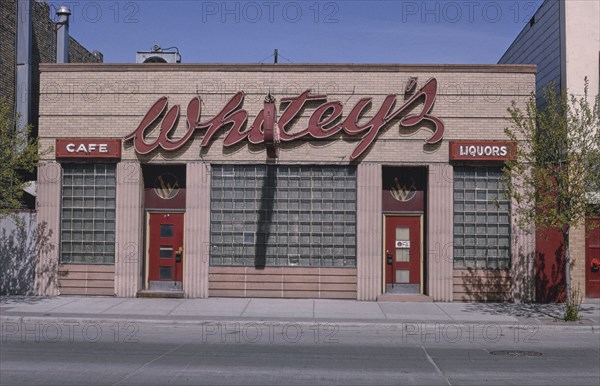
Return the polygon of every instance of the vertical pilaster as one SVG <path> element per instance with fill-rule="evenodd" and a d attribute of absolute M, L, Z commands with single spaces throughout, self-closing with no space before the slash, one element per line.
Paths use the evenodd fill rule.
<path fill-rule="evenodd" d="M 514 198 L 511 202 L 511 265 L 510 269 L 511 289 L 510 297 L 515 302 L 530 302 L 535 300 L 535 260 L 536 246 L 535 227 L 532 223 L 528 228 L 519 227 L 518 222 L 518 215 L 515 209 L 519 206 Z M 523 195 L 526 193 L 525 188 L 521 187 L 519 192 Z M 517 182 L 517 186 L 522 184 L 522 180 Z"/>
<path fill-rule="evenodd" d="M 427 198 L 427 211 L 426 215 L 427 229 L 427 249 L 426 253 L 427 275 L 427 293 L 436 301 L 452 301 L 453 297 L 453 183 L 453 165 L 441 164 L 430 164 L 429 171 Z"/>
<path fill-rule="evenodd" d="M 40 163 L 38 168 L 37 197 L 36 263 L 35 291 L 38 295 L 47 296 L 55 296 L 59 294 L 58 287 L 58 276 L 60 221 L 62 169 L 60 164 L 54 161 Z"/>
<path fill-rule="evenodd" d="M 117 164 L 116 177 L 116 240 L 115 271 L 115 295 L 121 297 L 135 297 L 137 292 L 141 289 L 141 269 L 144 256 L 143 233 L 144 229 L 143 222 L 143 204 L 142 200 L 143 184 L 141 166 L 138 162 L 120 162 Z"/>
<path fill-rule="evenodd" d="M 183 285 L 185 296 L 189 298 L 208 298 L 209 242 L 210 238 L 210 165 L 202 162 L 189 162 L 186 169 L 186 205 L 184 243 L 185 247 L 183 261 L 184 278 Z"/>
<path fill-rule="evenodd" d="M 382 263 L 383 259 L 382 252 L 383 235 L 382 224 L 382 170 L 380 164 L 362 163 L 357 166 L 357 300 L 370 301 L 377 300 L 378 295 L 382 294 Z"/>

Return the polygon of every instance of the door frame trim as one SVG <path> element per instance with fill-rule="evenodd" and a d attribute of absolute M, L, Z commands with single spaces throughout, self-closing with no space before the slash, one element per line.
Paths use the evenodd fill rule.
<path fill-rule="evenodd" d="M 420 260 L 419 264 L 420 268 L 420 273 L 419 294 L 424 294 L 424 243 L 425 245 L 424 236 L 424 214 L 420 212 L 418 213 L 383 213 L 382 218 L 382 250 L 381 265 L 382 275 L 381 290 L 383 294 L 385 294 L 386 284 L 386 258 L 385 249 L 386 227 L 386 219 L 389 217 L 418 217 L 420 226 L 419 232 L 420 234 Z"/>
<path fill-rule="evenodd" d="M 149 273 L 150 243 L 150 238 L 149 234 L 150 230 L 150 214 L 171 213 L 179 213 L 183 214 L 183 244 L 185 247 L 185 210 L 179 209 L 175 209 L 171 210 L 167 209 L 148 209 L 144 211 L 144 255 L 144 260 L 143 258 L 144 266 L 143 270 L 144 272 L 144 288 L 146 291 L 149 287 Z M 183 280 L 186 274 L 182 274 L 182 278 L 181 279 L 183 288 Z M 182 273 L 184 267 L 182 265 Z"/>
<path fill-rule="evenodd" d="M 584 228 L 585 232 L 584 243 L 584 270 L 585 274 L 584 281 L 584 290 L 583 292 L 584 298 L 597 299 L 599 298 L 588 295 L 588 290 L 589 282 L 591 282 L 591 277 L 590 268 L 591 268 L 588 264 L 591 259 L 591 256 L 588 256 L 588 249 L 589 237 L 592 237 L 587 233 L 588 229 L 587 222 L 598 222 L 600 225 L 600 216 L 586 216 L 584 220 Z"/>

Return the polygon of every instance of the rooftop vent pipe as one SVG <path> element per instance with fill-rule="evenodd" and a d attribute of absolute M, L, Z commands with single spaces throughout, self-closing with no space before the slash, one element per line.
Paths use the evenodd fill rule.
<path fill-rule="evenodd" d="M 69 16 L 72 14 L 67 6 L 62 6 L 57 10 L 56 15 L 58 16 L 57 27 L 57 42 L 56 63 L 68 63 L 69 61 L 68 55 L 69 47 L 69 35 L 68 31 L 69 27 Z"/>
<path fill-rule="evenodd" d="M 16 91 L 15 106 L 16 114 L 19 118 L 17 122 L 17 130 L 22 133 L 30 122 L 32 75 L 31 69 L 32 53 L 32 25 L 31 16 L 32 0 L 19 0 L 17 4 L 17 34 L 16 41 L 17 45 L 16 52 Z"/>

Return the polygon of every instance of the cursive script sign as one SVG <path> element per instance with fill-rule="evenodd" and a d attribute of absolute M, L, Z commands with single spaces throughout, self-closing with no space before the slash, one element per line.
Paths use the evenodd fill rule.
<path fill-rule="evenodd" d="M 327 101 L 326 95 L 311 95 L 311 90 L 307 90 L 296 97 L 281 98 L 281 102 L 287 105 L 276 123 L 279 128 L 279 141 L 288 142 L 305 137 L 320 139 L 331 137 L 341 131 L 350 137 L 362 135 L 349 160 L 357 159 L 373 142 L 382 128 L 392 120 L 404 113 L 410 111 L 411 107 L 422 100 L 421 111 L 403 116 L 398 122 L 404 127 L 412 127 L 427 122 L 432 126 L 433 135 L 426 139 L 426 143 L 433 144 L 441 141 L 444 131 L 444 124 L 442 120 L 430 114 L 436 98 L 437 88 L 437 80 L 433 78 L 395 110 L 396 94 L 387 95 L 377 112 L 367 122 L 359 123 L 360 118 L 370 107 L 373 98 L 361 98 L 347 115 L 341 120 L 343 107 L 340 101 Z M 166 97 L 159 98 L 144 116 L 138 127 L 123 139 L 133 139 L 134 148 L 140 154 L 147 154 L 159 147 L 166 151 L 173 151 L 183 146 L 192 136 L 195 130 L 206 130 L 200 147 L 208 147 L 215 133 L 221 128 L 231 126 L 223 142 L 223 146 L 232 146 L 245 139 L 253 144 L 261 144 L 264 140 L 265 109 L 259 112 L 250 128 L 242 131 L 248 118 L 248 112 L 241 108 L 245 96 L 244 92 L 238 92 L 231 98 L 217 115 L 201 122 L 201 101 L 199 97 L 195 97 L 189 102 L 186 115 L 187 131 L 181 138 L 170 138 L 179 116 L 180 108 L 177 104 L 167 109 L 168 101 Z M 324 101 L 313 112 L 309 119 L 307 127 L 299 131 L 292 131 L 293 126 L 298 115 L 308 101 Z M 163 115 L 158 137 L 150 141 L 147 137 L 147 131 Z"/>

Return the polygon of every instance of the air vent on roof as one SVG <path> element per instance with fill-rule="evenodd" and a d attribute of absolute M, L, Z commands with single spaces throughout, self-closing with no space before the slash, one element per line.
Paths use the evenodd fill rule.
<path fill-rule="evenodd" d="M 178 47 L 171 47 L 163 49 L 158 45 L 154 45 L 151 51 L 143 51 L 137 52 L 136 57 L 136 63 L 181 63 L 181 57 L 177 48 Z M 167 51 L 173 49 L 176 51 Z"/>

